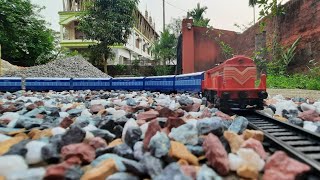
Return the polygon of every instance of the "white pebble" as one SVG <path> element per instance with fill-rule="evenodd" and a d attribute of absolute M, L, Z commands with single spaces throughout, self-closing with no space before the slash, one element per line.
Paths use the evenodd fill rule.
<path fill-rule="evenodd" d="M 6 177 L 7 180 L 42 180 L 44 177 L 46 172 L 45 168 L 30 168 L 32 169 L 22 170 L 24 171 L 15 172 L 8 174 Z"/>
<path fill-rule="evenodd" d="M 12 173 L 15 172 L 19 173 L 21 171 L 27 170 L 28 168 L 28 166 L 22 156 L 16 155 L 7 155 L 3 156 L 0 156 L 0 176 L 7 176 L 7 175 Z"/>
<path fill-rule="evenodd" d="M 99 104 L 98 105 L 100 104 L 104 106 L 106 106 L 108 104 L 107 100 L 101 99 L 99 100 L 92 100 L 90 103 L 91 107 L 93 105 Z"/>
<path fill-rule="evenodd" d="M 303 128 L 310 131 L 315 132 L 318 128 L 318 126 L 314 125 L 314 123 L 310 121 L 304 121 L 304 123 Z"/>
<path fill-rule="evenodd" d="M 140 126 L 141 132 L 142 130 L 141 139 L 144 139 L 145 135 L 146 132 L 148 128 L 149 122 L 145 123 L 144 124 Z"/>
<path fill-rule="evenodd" d="M 230 169 L 233 171 L 237 171 L 238 167 L 239 169 L 240 167 L 243 163 L 242 157 L 241 159 L 238 155 L 231 153 L 229 153 L 228 156 L 229 163 L 230 165 Z"/>
<path fill-rule="evenodd" d="M 62 105 L 61 110 L 63 112 L 67 112 L 65 111 L 73 106 L 73 104 L 69 104 L 71 103 L 67 104 L 63 104 L 63 107 Z"/>
<path fill-rule="evenodd" d="M 82 128 L 83 130 L 88 131 L 93 131 L 99 129 L 97 127 L 92 124 L 87 125 L 86 127 Z"/>
<path fill-rule="evenodd" d="M 65 129 L 61 127 L 55 127 L 51 129 L 51 131 L 53 135 L 54 137 L 54 135 L 63 134 L 66 132 L 66 129 Z"/>
<path fill-rule="evenodd" d="M 81 116 L 87 116 L 91 117 L 92 115 L 89 111 L 88 109 L 84 109 L 81 113 Z"/>
<path fill-rule="evenodd" d="M 25 147 L 27 148 L 27 152 L 25 156 L 25 157 L 27 164 L 36 164 L 42 162 L 41 149 L 47 144 L 44 142 L 36 141 L 32 141 L 28 143 L 27 143 Z"/>
<path fill-rule="evenodd" d="M 7 126 L 9 128 L 13 128 L 16 124 L 16 123 L 20 116 L 18 113 L 11 112 L 7 112 L 3 114 L 0 118 L 0 120 L 8 120 L 10 121 Z"/>
<path fill-rule="evenodd" d="M 302 110 L 302 111 L 315 110 L 316 110 L 316 107 L 313 105 L 305 103 L 302 103 L 300 106 Z"/>
<path fill-rule="evenodd" d="M 68 117 L 70 115 L 66 112 L 59 112 L 59 116 L 62 118 Z"/>
<path fill-rule="evenodd" d="M 126 131 L 131 127 L 139 127 L 135 120 L 132 118 L 130 119 L 125 123 L 122 134 L 122 141 L 125 142 L 125 138 L 124 140 L 126 133 Z"/>
<path fill-rule="evenodd" d="M 126 111 L 122 110 L 119 110 L 117 111 L 112 114 L 114 118 L 117 118 L 115 119 L 120 118 L 126 115 Z"/>
<path fill-rule="evenodd" d="M 189 112 L 189 113 L 193 118 L 197 118 L 201 116 L 202 114 L 202 112 Z"/>

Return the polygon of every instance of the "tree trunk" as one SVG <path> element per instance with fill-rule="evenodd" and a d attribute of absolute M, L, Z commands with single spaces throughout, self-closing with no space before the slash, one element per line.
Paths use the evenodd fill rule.
<path fill-rule="evenodd" d="M 103 62 L 102 60 L 103 63 L 104 71 L 107 75 L 108 73 L 108 68 L 107 70 L 108 65 L 108 61 L 107 63 L 108 58 L 106 57 L 104 53 L 102 54 L 102 58 Z"/>

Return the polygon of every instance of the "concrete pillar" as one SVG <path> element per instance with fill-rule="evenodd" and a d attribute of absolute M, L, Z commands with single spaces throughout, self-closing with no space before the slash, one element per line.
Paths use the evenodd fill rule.
<path fill-rule="evenodd" d="M 182 35 L 183 39 L 182 48 L 182 72 L 183 74 L 188 73 L 193 73 L 194 71 L 194 59 L 195 55 L 194 48 L 194 37 L 193 20 L 191 19 L 184 19 L 182 23 Z"/>

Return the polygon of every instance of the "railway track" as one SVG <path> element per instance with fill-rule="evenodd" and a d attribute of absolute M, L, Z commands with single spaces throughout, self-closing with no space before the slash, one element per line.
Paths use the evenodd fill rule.
<path fill-rule="evenodd" d="M 259 112 L 251 112 L 243 111 L 241 112 L 235 112 L 236 114 L 241 115 L 245 117 L 249 120 L 249 129 L 259 130 L 264 132 L 265 136 L 264 144 L 265 148 L 272 152 L 278 150 L 282 150 L 288 153 L 290 156 L 307 164 L 313 169 L 306 175 L 304 175 L 303 179 L 319 179 L 320 173 L 320 135 L 306 130 L 300 127 L 268 117 Z"/>

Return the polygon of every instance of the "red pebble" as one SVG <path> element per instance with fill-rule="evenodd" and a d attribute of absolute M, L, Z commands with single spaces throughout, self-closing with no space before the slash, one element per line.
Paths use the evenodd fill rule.
<path fill-rule="evenodd" d="M 224 147 L 220 141 L 218 137 L 210 133 L 207 137 L 205 137 L 203 144 L 203 148 L 206 153 L 205 155 L 208 161 L 209 165 L 215 169 L 220 175 L 227 175 L 229 172 L 229 165 L 228 156 L 226 151 Z"/>
<path fill-rule="evenodd" d="M 161 131 L 161 128 L 157 120 L 155 119 L 156 120 L 152 120 L 149 124 L 147 130 L 145 134 L 145 137 L 143 141 L 143 145 L 145 150 L 149 149 L 148 148 L 149 143 L 152 137 L 159 131 Z"/>
<path fill-rule="evenodd" d="M 83 164 L 87 164 L 94 160 L 96 155 L 95 150 L 93 147 L 85 143 L 79 143 L 77 144 L 72 144 L 65 146 L 61 149 L 61 155 L 64 160 L 66 160 L 71 157 L 74 156 L 79 156 Z"/>
<path fill-rule="evenodd" d="M 93 137 L 95 138 L 91 138 L 88 143 L 89 145 L 96 149 L 101 148 L 103 148 L 107 146 L 107 144 L 105 140 L 103 138 L 99 137 Z"/>
<path fill-rule="evenodd" d="M 65 117 L 60 123 L 60 127 L 65 128 L 65 129 L 69 127 L 73 122 L 72 119 L 68 118 L 70 117 Z"/>
<path fill-rule="evenodd" d="M 306 172 L 310 170 L 309 166 L 302 163 L 289 157 L 288 157 L 286 153 L 282 151 L 276 151 L 267 161 L 265 165 L 265 172 L 263 176 L 263 180 L 270 180 L 274 179 L 281 180 L 293 180 L 297 177 L 296 176 L 304 172 Z"/>
<path fill-rule="evenodd" d="M 153 119 L 157 118 L 159 116 L 159 112 L 158 112 L 154 110 L 148 110 L 150 111 L 143 112 L 138 114 L 137 116 L 137 120 L 141 120 L 150 121 Z"/>
<path fill-rule="evenodd" d="M 263 147 L 263 146 L 260 141 L 257 140 L 253 138 L 249 138 L 248 140 L 244 141 L 244 142 L 241 146 L 241 147 L 246 148 L 250 148 L 252 149 L 259 154 L 261 158 L 265 160 L 267 156 L 267 155 Z"/>

